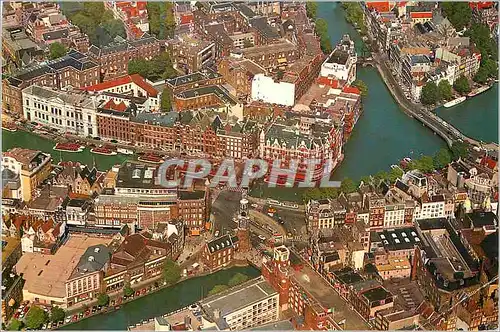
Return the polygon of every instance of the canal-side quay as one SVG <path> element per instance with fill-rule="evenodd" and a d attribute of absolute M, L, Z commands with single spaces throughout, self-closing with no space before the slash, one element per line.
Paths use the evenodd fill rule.
<path fill-rule="evenodd" d="M 128 327 L 177 310 L 187 306 L 204 298 L 214 286 L 219 285 L 227 284 L 232 277 L 238 273 L 244 274 L 250 278 L 254 278 L 260 275 L 260 270 L 250 265 L 245 267 L 237 266 L 233 267 L 210 274 L 191 278 L 129 302 L 122 304 L 119 310 L 99 314 L 82 320 L 75 323 L 64 326 L 59 330 L 127 330 Z"/>

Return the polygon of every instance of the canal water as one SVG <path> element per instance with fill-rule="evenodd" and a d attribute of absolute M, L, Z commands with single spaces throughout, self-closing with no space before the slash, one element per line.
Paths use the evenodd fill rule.
<path fill-rule="evenodd" d="M 487 91 L 454 107 L 448 108 L 440 107 L 435 113 L 448 122 L 452 124 L 465 135 L 486 142 L 498 142 L 498 131 L 499 127 L 498 120 L 498 83 Z"/>
<path fill-rule="evenodd" d="M 128 303 L 122 305 L 120 310 L 114 311 L 110 313 L 94 316 L 76 323 L 65 326 L 61 330 L 127 330 L 128 326 L 178 310 L 204 298 L 215 285 L 226 285 L 233 276 L 238 273 L 242 273 L 250 278 L 254 278 L 260 275 L 260 271 L 253 267 L 235 267 L 205 276 L 190 279 Z"/>

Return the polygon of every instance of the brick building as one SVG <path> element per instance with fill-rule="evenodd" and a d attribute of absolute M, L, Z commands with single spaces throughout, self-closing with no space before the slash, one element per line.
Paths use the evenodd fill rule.
<path fill-rule="evenodd" d="M 228 265 L 233 262 L 235 249 L 235 244 L 232 238 L 228 235 L 224 235 L 205 244 L 202 254 L 202 262 L 211 270 L 219 269 Z"/>
<path fill-rule="evenodd" d="M 13 74 L 3 81 L 2 87 L 3 103 L 4 108 L 15 113 L 22 114 L 23 107 L 22 94 L 22 90 L 26 87 L 36 84 L 47 87 L 60 89 L 69 86 L 76 88 L 83 87 L 99 83 L 99 65 L 83 54 L 73 50 L 71 50 L 66 56 L 49 62 L 45 64 L 29 67 Z"/>
<path fill-rule="evenodd" d="M 160 54 L 160 50 L 161 42 L 154 37 L 144 34 L 142 38 L 128 41 L 122 40 L 116 41 L 106 46 L 100 47 L 93 45 L 89 48 L 89 55 L 100 67 L 100 81 L 107 81 L 127 74 L 129 61 L 136 59 L 143 59 L 150 60 Z"/>
<path fill-rule="evenodd" d="M 174 63 L 174 67 L 186 73 L 186 74 L 200 71 L 202 68 L 215 61 L 216 55 L 215 42 L 200 40 L 189 35 L 183 35 L 174 40 L 169 41 L 168 48 L 172 58 L 172 62 Z"/>
<path fill-rule="evenodd" d="M 236 90 L 236 97 L 245 98 L 251 94 L 252 80 L 256 74 L 265 74 L 265 69 L 251 60 L 234 56 L 222 59 L 218 64 L 218 69 L 225 81 L 231 85 Z"/>
<path fill-rule="evenodd" d="M 209 68 L 208 68 L 193 73 L 165 80 L 166 86 L 171 92 L 175 94 L 187 90 L 191 90 L 198 87 L 204 86 L 219 85 L 223 83 L 224 78 L 218 73 Z"/>
<path fill-rule="evenodd" d="M 246 48 L 240 51 L 243 57 L 248 59 L 259 65 L 266 70 L 273 72 L 279 69 L 285 70 L 287 66 L 292 64 L 300 58 L 300 53 L 296 45 L 284 39 L 281 42 L 267 45 L 257 46 Z"/>

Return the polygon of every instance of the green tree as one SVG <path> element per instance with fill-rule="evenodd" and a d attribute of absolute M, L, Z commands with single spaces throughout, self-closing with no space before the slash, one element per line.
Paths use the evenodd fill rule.
<path fill-rule="evenodd" d="M 37 306 L 32 306 L 28 312 L 25 318 L 25 323 L 28 328 L 35 329 L 39 329 L 43 326 L 42 325 L 46 323 L 48 319 L 48 315 L 47 314 L 44 310 Z"/>
<path fill-rule="evenodd" d="M 58 322 L 65 319 L 65 312 L 63 309 L 56 306 L 53 306 L 51 310 L 50 316 L 50 320 L 53 322 Z"/>
<path fill-rule="evenodd" d="M 181 275 L 181 269 L 177 263 L 170 259 L 168 259 L 164 262 L 163 269 L 163 275 L 164 279 L 167 283 L 168 284 L 173 284 L 177 282 L 180 279 Z"/>
<path fill-rule="evenodd" d="M 109 301 L 109 297 L 108 295 L 104 293 L 100 293 L 98 296 L 97 301 L 98 305 L 103 306 L 104 306 L 108 305 Z"/>
<path fill-rule="evenodd" d="M 329 198 L 334 199 L 338 197 L 340 193 L 339 188 L 333 187 L 326 187 L 319 189 L 321 190 L 321 194 L 320 198 Z"/>
<path fill-rule="evenodd" d="M 446 148 L 441 148 L 434 156 L 434 164 L 436 168 L 437 169 L 441 169 L 447 166 L 451 161 L 451 155 L 448 149 Z"/>
<path fill-rule="evenodd" d="M 305 203 L 309 202 L 311 200 L 317 200 L 321 198 L 322 196 L 322 191 L 318 188 L 309 188 L 311 189 L 307 189 L 302 195 L 302 198 Z"/>
<path fill-rule="evenodd" d="M 127 35 L 122 21 L 114 19 L 111 20 L 103 23 L 102 22 L 102 27 L 108 34 L 111 39 L 113 39 L 117 36 L 120 36 L 125 39 L 127 38 Z"/>
<path fill-rule="evenodd" d="M 164 2 L 166 15 L 165 16 L 165 33 L 167 38 L 171 38 L 174 36 L 174 32 L 176 25 L 175 19 L 173 11 L 173 3 L 171 2 Z"/>
<path fill-rule="evenodd" d="M 361 34 L 363 35 L 367 33 L 367 31 L 366 27 L 364 23 L 364 13 L 359 3 L 353 2 L 343 2 L 342 5 L 345 11 L 345 17 L 346 21 L 352 24 L 357 28 L 361 30 Z"/>
<path fill-rule="evenodd" d="M 442 2 L 441 5 L 442 11 L 444 15 L 452 24 L 457 31 L 461 31 L 465 27 L 469 25 L 471 20 L 472 15 L 472 11 L 467 2 Z"/>
<path fill-rule="evenodd" d="M 478 83 L 483 84 L 487 82 L 489 76 L 488 71 L 484 66 L 480 66 L 479 70 L 478 71 L 473 78 L 474 81 Z"/>
<path fill-rule="evenodd" d="M 237 285 L 247 281 L 249 279 L 248 276 L 245 275 L 241 273 L 237 273 L 229 280 L 228 285 L 229 287 L 233 287 Z"/>
<path fill-rule="evenodd" d="M 320 37 L 320 45 L 323 52 L 323 53 L 327 54 L 331 53 L 332 48 L 331 45 L 330 38 L 328 34 L 328 25 L 326 20 L 322 19 L 317 19 L 315 22 L 315 30 L 316 34 Z"/>
<path fill-rule="evenodd" d="M 468 30 L 463 35 L 471 38 L 470 39 L 474 44 L 481 54 L 481 59 L 482 63 L 488 60 L 493 60 L 495 64 L 498 58 L 498 45 L 496 39 L 492 38 L 489 27 L 483 23 L 475 23 L 470 26 Z M 498 73 L 494 72 L 495 78 Z"/>
<path fill-rule="evenodd" d="M 393 183 L 398 179 L 402 177 L 404 173 L 400 168 L 392 168 L 389 172 L 387 178 L 391 183 Z"/>
<path fill-rule="evenodd" d="M 465 76 L 461 76 L 455 81 L 453 87 L 458 93 L 463 94 L 469 93 L 471 90 L 470 85 L 468 80 Z"/>
<path fill-rule="evenodd" d="M 15 318 L 13 318 L 7 328 L 9 330 L 20 331 L 23 326 L 23 322 Z"/>
<path fill-rule="evenodd" d="M 362 181 L 366 186 L 366 184 L 370 184 L 371 183 L 371 179 L 370 176 L 365 176 L 361 177 L 360 181 Z"/>
<path fill-rule="evenodd" d="M 125 285 L 123 289 L 123 292 L 125 297 L 128 297 L 134 294 L 134 290 L 131 287 L 129 283 L 125 284 Z"/>
<path fill-rule="evenodd" d="M 213 295 L 224 291 L 230 288 L 226 285 L 216 285 L 209 291 L 208 295 Z"/>
<path fill-rule="evenodd" d="M 368 88 L 365 82 L 359 79 L 357 79 L 351 84 L 356 87 L 360 90 L 361 96 L 365 97 L 366 96 L 368 95 Z"/>
<path fill-rule="evenodd" d="M 138 74 L 145 78 L 149 77 L 150 73 L 150 67 L 149 62 L 143 59 L 134 59 L 128 62 L 128 74 L 132 75 L 133 74 Z"/>
<path fill-rule="evenodd" d="M 162 91 L 160 103 L 161 110 L 165 112 L 169 112 L 172 110 L 171 99 L 171 91 L 167 88 L 166 88 Z"/>
<path fill-rule="evenodd" d="M 452 88 L 448 80 L 441 80 L 438 85 L 439 94 L 439 98 L 442 100 L 450 100 L 452 97 Z"/>
<path fill-rule="evenodd" d="M 63 56 L 67 53 L 67 51 L 66 47 L 62 44 L 58 42 L 53 42 L 55 43 L 50 44 L 49 49 L 50 54 L 49 57 L 51 59 L 55 59 L 59 58 Z"/>
<path fill-rule="evenodd" d="M 316 19 L 317 13 L 318 4 L 317 3 L 312 1 L 308 1 L 307 3 L 306 1 L 306 13 L 309 19 Z"/>
<path fill-rule="evenodd" d="M 352 193 L 356 191 L 357 187 L 353 180 L 349 178 L 344 178 L 341 183 L 341 187 L 340 188 L 341 192 L 345 193 L 346 194 Z"/>
<path fill-rule="evenodd" d="M 429 156 L 422 156 L 422 157 L 415 161 L 416 169 L 418 169 L 423 172 L 426 173 L 432 172 L 435 169 L 434 164 L 433 158 Z M 414 162 L 413 160 L 412 163 Z"/>
<path fill-rule="evenodd" d="M 84 2 L 84 14 L 89 17 L 91 18 L 98 24 L 102 23 L 102 19 L 105 12 L 106 11 L 103 2 Z"/>
<path fill-rule="evenodd" d="M 422 89 L 421 96 L 421 100 L 422 104 L 426 105 L 430 105 L 435 104 L 438 102 L 439 98 L 439 93 L 437 85 L 433 82 L 428 82 Z"/>
<path fill-rule="evenodd" d="M 279 80 L 281 80 L 283 77 L 285 73 L 283 70 L 279 69 L 276 73 L 276 78 Z"/>
<path fill-rule="evenodd" d="M 451 151 L 453 159 L 453 160 L 457 160 L 460 158 L 464 158 L 468 156 L 468 144 L 463 142 L 455 141 L 452 146 Z"/>

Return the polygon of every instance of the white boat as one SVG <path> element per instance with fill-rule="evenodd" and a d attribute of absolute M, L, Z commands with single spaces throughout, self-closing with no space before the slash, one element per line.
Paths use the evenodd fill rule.
<path fill-rule="evenodd" d="M 122 148 L 117 148 L 117 152 L 121 154 L 130 155 L 134 154 L 134 151 L 128 149 Z"/>
<path fill-rule="evenodd" d="M 464 96 L 462 96 L 444 104 L 443 106 L 446 108 L 449 108 L 457 105 L 465 101 L 466 99 L 466 97 Z"/>
<path fill-rule="evenodd" d="M 473 97 L 482 93 L 486 91 L 492 87 L 490 86 L 483 86 L 477 89 L 476 89 L 467 95 L 467 97 Z"/>

